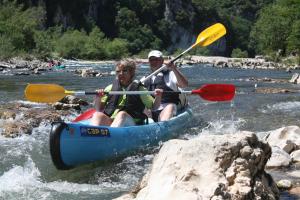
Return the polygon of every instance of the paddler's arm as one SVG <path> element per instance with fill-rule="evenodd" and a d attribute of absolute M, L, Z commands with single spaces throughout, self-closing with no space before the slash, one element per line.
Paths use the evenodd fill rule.
<path fill-rule="evenodd" d="M 169 63 L 167 66 L 169 70 L 173 71 L 174 75 L 175 74 L 177 81 L 177 86 L 181 88 L 184 88 L 188 86 L 188 81 L 185 77 L 178 69 L 174 63 Z"/>
<path fill-rule="evenodd" d="M 158 108 L 161 102 L 162 89 L 156 89 L 155 96 L 156 96 L 155 99 L 150 95 L 142 95 L 140 96 L 143 103 L 147 109 L 153 109 Z M 139 89 L 141 91 L 147 91 L 147 89 L 146 88 L 141 86 Z"/>
<path fill-rule="evenodd" d="M 153 105 L 152 110 L 156 110 L 160 105 L 161 104 L 161 100 L 163 91 L 162 89 L 155 89 L 155 94 L 154 92 L 155 98 Z"/>
<path fill-rule="evenodd" d="M 96 111 L 101 112 L 99 111 L 103 111 L 107 102 L 108 96 L 109 95 L 103 94 L 105 95 L 101 94 L 103 95 L 97 95 L 94 100 L 94 104 Z M 108 92 L 111 91 L 112 87 L 112 85 L 110 85 L 108 86 L 104 89 L 105 90 L 101 89 L 97 90 L 100 94 L 104 92 Z"/>

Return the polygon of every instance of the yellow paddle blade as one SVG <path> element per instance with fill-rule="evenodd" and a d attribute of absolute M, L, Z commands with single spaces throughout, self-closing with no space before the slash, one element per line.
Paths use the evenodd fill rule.
<path fill-rule="evenodd" d="M 196 42 L 194 45 L 194 46 L 198 45 L 203 46 L 207 46 L 209 45 L 218 39 L 226 34 L 226 28 L 220 22 L 209 27 L 200 33 L 197 38 Z"/>
<path fill-rule="evenodd" d="M 54 84 L 28 84 L 25 90 L 25 95 L 26 99 L 33 102 L 48 103 L 52 103 L 56 102 L 60 100 L 68 94 L 65 94 L 65 90 L 62 86 Z"/>

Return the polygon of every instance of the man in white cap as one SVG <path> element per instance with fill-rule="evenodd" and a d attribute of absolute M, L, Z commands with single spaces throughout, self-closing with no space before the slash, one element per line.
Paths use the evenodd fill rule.
<path fill-rule="evenodd" d="M 148 90 L 152 91 L 157 88 L 162 89 L 165 91 L 179 91 L 179 87 L 183 88 L 188 86 L 188 82 L 184 75 L 179 71 L 174 63 L 169 63 L 164 70 L 153 76 L 149 79 L 144 82 L 144 84 Z M 152 117 L 154 121 L 164 121 L 168 120 L 174 116 L 180 108 L 180 101 L 179 94 L 173 93 L 163 93 L 162 97 L 161 104 L 157 109 L 152 111 Z M 153 72 L 163 66 L 164 60 L 162 52 L 157 50 L 153 50 L 148 53 L 148 58 L 151 70 Z"/>

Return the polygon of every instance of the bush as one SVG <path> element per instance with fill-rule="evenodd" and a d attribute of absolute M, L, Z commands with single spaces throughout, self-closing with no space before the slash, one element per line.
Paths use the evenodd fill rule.
<path fill-rule="evenodd" d="M 241 49 L 237 48 L 235 50 L 234 48 L 231 54 L 231 57 L 234 58 L 247 58 L 248 56 L 248 55 L 247 51 L 242 51 Z"/>
<path fill-rule="evenodd" d="M 34 39 L 36 31 L 41 30 L 41 27 L 43 27 L 43 20 L 45 15 L 45 11 L 40 7 L 33 7 L 28 9 L 24 9 L 23 5 L 17 5 L 15 1 L 0 1 L 0 34 L 2 38 L 1 41 L 1 48 L 7 48 L 6 52 L 3 52 L 2 57 L 10 57 L 20 55 L 18 54 L 31 53 L 36 46 Z"/>
<path fill-rule="evenodd" d="M 109 41 L 106 39 L 104 34 L 98 27 L 94 27 L 90 34 L 89 35 L 87 42 L 86 41 L 85 46 L 86 52 L 83 52 L 84 57 L 85 57 L 89 59 L 104 59 L 108 57 L 106 49 L 106 47 Z"/>
<path fill-rule="evenodd" d="M 10 57 L 15 54 L 15 49 L 10 39 L 0 35 L 0 59 L 6 59 Z"/>
<path fill-rule="evenodd" d="M 84 55 L 86 55 L 86 50 L 85 46 L 88 39 L 87 35 L 84 31 L 72 30 L 68 30 L 63 34 L 61 38 L 58 39 L 55 45 L 55 50 L 58 52 L 59 56 L 67 58 L 84 58 Z"/>
<path fill-rule="evenodd" d="M 106 48 L 107 50 L 107 54 L 109 59 L 120 59 L 129 55 L 128 49 L 128 45 L 127 41 L 122 39 L 117 38 L 107 44 Z"/>

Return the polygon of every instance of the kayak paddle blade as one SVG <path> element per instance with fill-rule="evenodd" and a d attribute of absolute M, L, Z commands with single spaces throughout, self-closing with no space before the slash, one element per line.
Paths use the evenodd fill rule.
<path fill-rule="evenodd" d="M 206 46 L 210 45 L 212 43 L 220 38 L 226 34 L 226 28 L 220 22 L 209 27 L 200 33 L 197 38 L 195 45 Z"/>
<path fill-rule="evenodd" d="M 200 88 L 196 90 L 192 90 L 192 94 L 196 94 L 200 96 L 204 99 L 210 101 L 229 101 L 233 99 L 235 95 L 235 86 L 231 84 L 207 84 L 209 85 L 205 85 Z"/>
<path fill-rule="evenodd" d="M 72 121 L 75 122 L 76 122 L 84 120 L 90 119 L 96 111 L 95 109 L 90 109 L 86 111 L 80 115 L 74 120 Z"/>
<path fill-rule="evenodd" d="M 28 84 L 25 90 L 25 95 L 26 99 L 33 102 L 46 103 L 52 103 L 56 102 L 60 100 L 64 97 L 66 96 L 65 91 L 65 89 L 61 86 L 54 84 Z"/>

